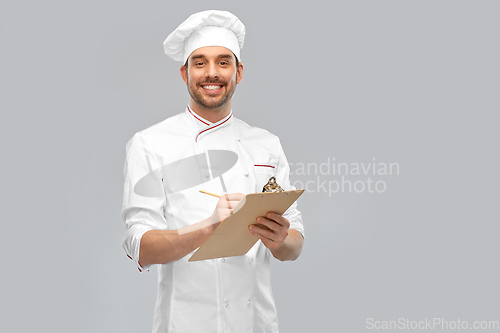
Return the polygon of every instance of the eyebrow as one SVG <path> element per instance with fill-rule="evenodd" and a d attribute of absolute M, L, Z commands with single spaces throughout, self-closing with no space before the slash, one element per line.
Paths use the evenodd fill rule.
<path fill-rule="evenodd" d="M 220 54 L 216 57 L 219 58 L 228 59 L 232 58 L 232 55 L 228 54 Z M 199 54 L 197 55 L 193 55 L 191 58 L 191 60 L 195 60 L 198 59 L 203 58 L 206 56 L 203 54 Z"/>

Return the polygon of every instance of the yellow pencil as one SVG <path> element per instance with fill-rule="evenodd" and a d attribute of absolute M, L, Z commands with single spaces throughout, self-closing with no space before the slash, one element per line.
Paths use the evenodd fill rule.
<path fill-rule="evenodd" d="M 220 198 L 220 196 L 216 194 L 212 193 L 202 190 L 200 190 L 200 192 L 205 194 L 212 195 L 212 196 Z"/>

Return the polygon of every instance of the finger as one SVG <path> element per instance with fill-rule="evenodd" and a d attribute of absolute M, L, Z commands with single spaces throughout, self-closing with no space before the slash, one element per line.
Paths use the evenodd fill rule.
<path fill-rule="evenodd" d="M 245 195 L 242 193 L 228 193 L 221 196 L 221 200 L 223 198 L 230 201 L 240 201 Z"/>
<path fill-rule="evenodd" d="M 259 238 L 264 241 L 265 240 L 272 242 L 274 242 L 273 238 L 274 234 L 272 231 L 266 230 L 257 226 L 253 225 L 252 224 L 249 228 L 250 231 L 253 235 L 258 237 Z"/>
<path fill-rule="evenodd" d="M 267 238 L 261 236 L 259 237 L 258 237 L 266 247 L 270 249 L 274 249 L 278 247 L 278 244 L 271 240 Z"/>
<path fill-rule="evenodd" d="M 274 240 L 264 236 L 257 233 L 252 233 L 255 237 L 259 238 L 264 245 L 265 246 L 270 249 L 276 249 L 282 244 Z M 259 229 L 258 227 L 257 229 Z"/>
<path fill-rule="evenodd" d="M 226 202 L 228 206 L 228 207 L 231 211 L 233 206 L 231 203 L 230 198 L 229 200 L 228 196 L 224 196 L 226 197 Z"/>
<path fill-rule="evenodd" d="M 279 224 L 272 220 L 262 217 L 258 217 L 256 220 L 257 223 L 261 224 L 270 229 L 273 231 L 277 230 L 280 226 Z"/>
<path fill-rule="evenodd" d="M 227 201 L 223 200 L 218 203 L 218 206 L 221 208 L 228 208 L 229 206 L 233 207 L 233 208 L 239 204 L 239 201 Z"/>
<path fill-rule="evenodd" d="M 227 201 L 225 202 L 219 203 L 218 207 L 220 208 L 218 209 L 223 209 L 225 210 L 232 211 L 238 206 L 239 202 L 233 201 Z"/>
<path fill-rule="evenodd" d="M 280 225 L 286 228 L 289 228 L 290 226 L 289 220 L 282 216 L 282 215 L 272 212 L 268 212 L 267 214 L 267 218 L 274 221 Z"/>
<path fill-rule="evenodd" d="M 224 200 L 229 209 L 233 209 L 241 200 L 244 196 L 244 194 L 240 193 L 227 193 L 229 194 L 225 194 L 219 198 L 221 199 L 219 200 Z"/>

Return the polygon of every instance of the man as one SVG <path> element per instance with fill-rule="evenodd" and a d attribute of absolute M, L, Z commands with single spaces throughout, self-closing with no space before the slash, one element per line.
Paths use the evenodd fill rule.
<path fill-rule="evenodd" d="M 158 264 L 159 280 L 158 295 L 154 321 L 154 332 L 224 332 L 233 333 L 256 332 L 278 332 L 276 309 L 270 287 L 270 254 L 280 260 L 294 260 L 300 255 L 303 241 L 303 229 L 301 215 L 294 204 L 282 215 L 269 212 L 266 217 L 257 218 L 255 225 L 249 227 L 249 232 L 260 239 L 246 255 L 218 259 L 188 262 L 189 257 L 230 213 L 246 193 L 260 192 L 270 177 L 275 176 L 277 181 L 285 190 L 292 189 L 289 180 L 289 167 L 278 138 L 264 130 L 250 126 L 232 115 L 232 96 L 243 75 L 243 66 L 240 55 L 246 28 L 235 15 L 222 11 L 205 11 L 191 15 L 164 42 L 166 54 L 182 63 L 180 74 L 188 89 L 190 101 L 185 111 L 136 134 L 127 145 L 123 215 L 127 230 L 124 242 L 124 250 L 142 272 L 153 264 Z M 228 170 L 215 177 L 214 164 L 228 166 Z M 200 190 L 223 194 L 220 199 L 200 193 Z M 236 160 L 224 161 L 225 156 L 236 156 Z"/>

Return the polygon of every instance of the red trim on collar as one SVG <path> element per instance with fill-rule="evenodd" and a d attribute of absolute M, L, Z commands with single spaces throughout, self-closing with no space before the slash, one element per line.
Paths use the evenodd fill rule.
<path fill-rule="evenodd" d="M 275 168 L 275 166 L 267 165 L 258 164 L 254 164 L 254 166 L 265 167 Z"/>
<path fill-rule="evenodd" d="M 191 115 L 201 122 L 208 126 L 210 125 L 210 124 L 202 120 L 196 116 L 194 112 L 191 111 L 189 105 L 187 106 L 189 113 L 190 111 Z"/>
<path fill-rule="evenodd" d="M 227 119 L 220 123 L 214 126 L 208 128 L 199 132 L 195 139 L 195 142 L 197 142 L 198 136 L 204 132 L 217 127 L 223 124 L 229 120 L 232 116 L 232 113 Z"/>

